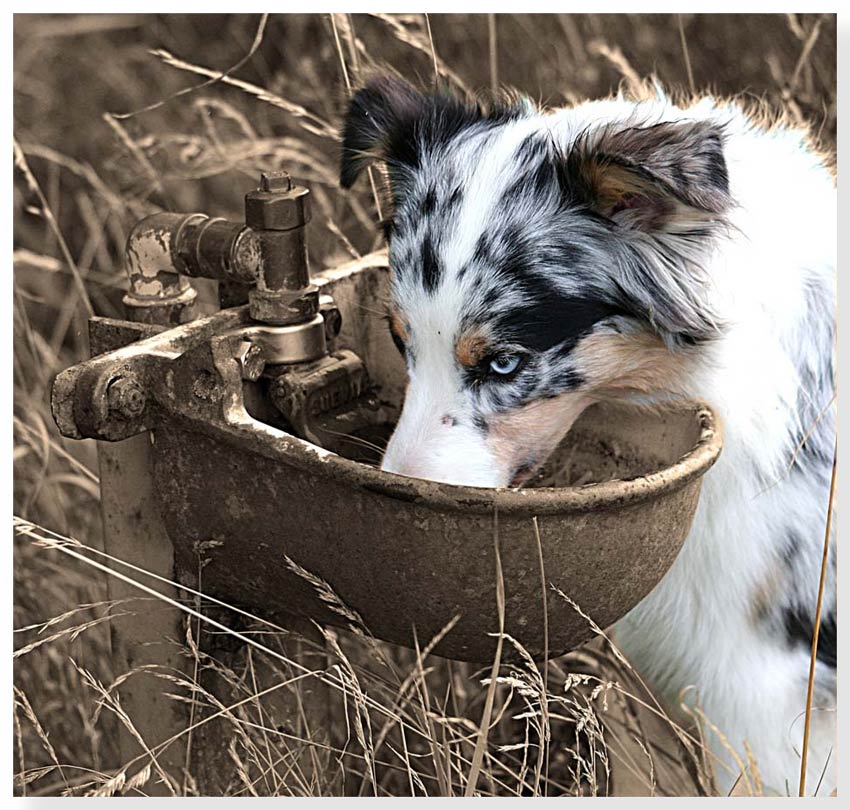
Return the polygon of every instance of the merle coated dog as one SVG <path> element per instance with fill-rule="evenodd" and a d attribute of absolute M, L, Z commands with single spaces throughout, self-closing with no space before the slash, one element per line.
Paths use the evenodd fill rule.
<path fill-rule="evenodd" d="M 806 131 L 746 109 L 736 102 L 706 97 L 676 104 L 654 85 L 642 99 L 613 98 L 545 111 L 523 98 L 487 106 L 441 93 L 423 94 L 394 77 L 376 77 L 352 98 L 344 128 L 341 183 L 348 188 L 371 161 L 387 167 L 393 210 L 386 224 L 392 279 L 389 325 L 406 363 L 410 380 L 399 423 L 384 454 L 383 469 L 399 474 L 482 487 L 517 487 L 537 469 L 591 402 L 614 399 L 651 404 L 679 397 L 709 401 L 724 422 L 725 452 L 706 477 L 695 521 L 679 557 L 662 582 L 614 628 L 618 645 L 672 706 L 697 701 L 715 730 L 708 733 L 722 790 L 733 785 L 750 745 L 765 785 L 782 793 L 797 786 L 809 663 L 834 444 L 833 363 L 837 208 L 834 178 Z M 835 556 L 833 543 L 820 633 L 808 786 L 828 793 L 834 784 L 836 645 Z"/>

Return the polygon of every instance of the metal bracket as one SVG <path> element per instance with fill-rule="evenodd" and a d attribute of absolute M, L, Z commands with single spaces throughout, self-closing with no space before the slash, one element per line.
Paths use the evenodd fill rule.
<path fill-rule="evenodd" d="M 273 327 L 254 323 L 246 306 L 228 310 L 164 331 L 159 327 L 107 319 L 93 319 L 91 329 L 101 333 L 117 328 L 125 341 L 133 332 L 137 340 L 59 373 L 52 388 L 52 413 L 61 433 L 68 437 L 119 441 L 154 428 L 166 416 L 181 416 L 214 424 L 245 408 L 243 382 L 262 384 L 268 398 L 278 410 L 276 421 L 294 434 L 329 449 L 337 449 L 343 436 L 387 418 L 371 385 L 363 361 L 350 349 L 325 354 L 326 322 L 320 314 L 307 326 Z"/>

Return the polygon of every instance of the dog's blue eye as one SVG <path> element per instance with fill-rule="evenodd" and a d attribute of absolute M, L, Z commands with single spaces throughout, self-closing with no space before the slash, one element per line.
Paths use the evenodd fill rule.
<path fill-rule="evenodd" d="M 505 376 L 513 374 L 519 367 L 522 359 L 520 355 L 512 354 L 499 355 L 492 359 L 489 364 L 489 370 L 494 374 L 500 376 Z"/>

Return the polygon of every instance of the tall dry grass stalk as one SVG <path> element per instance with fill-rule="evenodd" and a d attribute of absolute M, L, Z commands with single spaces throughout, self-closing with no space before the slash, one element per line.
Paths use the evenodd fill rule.
<path fill-rule="evenodd" d="M 823 602 L 828 566 L 828 558 L 832 525 L 833 508 L 837 477 L 838 440 L 836 431 L 834 454 L 828 503 L 826 524 L 823 547 L 823 553 L 814 623 L 814 631 L 812 640 L 806 702 L 804 733 L 801 755 L 801 765 L 799 789 L 799 796 L 805 796 L 813 697 L 815 681 L 815 673 Z"/>
<path fill-rule="evenodd" d="M 497 28 L 496 15 L 491 13 L 487 15 L 488 31 L 489 57 L 490 81 L 490 87 L 491 91 L 494 96 L 498 93 L 499 85 L 498 62 L 498 49 Z"/>

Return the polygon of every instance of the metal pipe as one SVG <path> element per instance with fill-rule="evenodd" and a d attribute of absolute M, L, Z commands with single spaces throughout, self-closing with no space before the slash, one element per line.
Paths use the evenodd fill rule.
<path fill-rule="evenodd" d="M 183 215 L 163 213 L 147 217 L 136 224 L 129 234 L 125 251 L 126 267 L 129 279 L 129 290 L 123 300 L 131 320 L 140 322 L 173 325 L 192 319 L 192 306 L 197 295 L 187 280 L 177 271 L 173 258 L 173 248 L 185 223 L 202 215 Z"/>
<path fill-rule="evenodd" d="M 306 224 L 310 221 L 309 190 L 300 186 L 293 186 L 287 172 L 262 173 L 259 188 L 247 194 L 245 200 L 246 223 L 237 223 L 199 213 L 186 214 L 160 213 L 142 219 L 132 230 L 127 241 L 126 260 L 130 288 L 124 300 L 133 321 L 172 325 L 193 319 L 191 308 L 196 296 L 186 277 L 216 279 L 243 301 L 247 288 L 251 316 L 255 321 L 275 325 L 307 324 L 314 320 L 319 311 L 318 288 L 311 284 L 306 239 Z"/>
<path fill-rule="evenodd" d="M 188 214 L 160 213 L 145 218 L 135 225 L 127 239 L 126 262 L 130 287 L 124 301 L 134 321 L 172 325 L 192 319 L 191 307 L 197 295 L 185 277 L 210 278 L 242 284 L 255 284 L 259 278 L 261 259 L 259 239 L 253 231 L 241 223 L 236 223 L 198 213 Z"/>
<path fill-rule="evenodd" d="M 259 239 L 253 231 L 242 223 L 230 222 L 222 218 L 210 218 L 203 215 L 192 215 L 180 229 L 173 253 L 176 267 L 181 273 L 193 277 L 208 278 L 248 284 L 256 283 L 260 275 L 261 260 Z"/>

